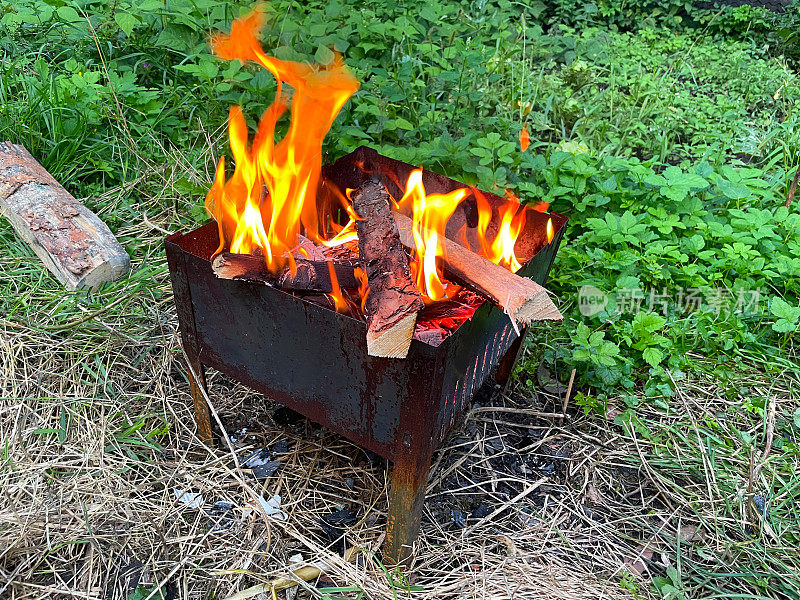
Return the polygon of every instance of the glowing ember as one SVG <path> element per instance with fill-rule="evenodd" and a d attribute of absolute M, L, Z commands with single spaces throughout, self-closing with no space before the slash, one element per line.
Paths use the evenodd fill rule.
<path fill-rule="evenodd" d="M 520 131 L 519 138 L 520 147 L 522 152 L 526 151 L 530 144 L 530 137 L 529 132 L 527 126 L 523 126 L 522 130 Z"/>
<path fill-rule="evenodd" d="M 338 58 L 328 67 L 283 61 L 267 56 L 257 39 L 263 22 L 263 14 L 258 10 L 233 22 L 230 35 L 218 34 L 211 41 L 216 55 L 224 59 L 257 62 L 275 77 L 277 84 L 275 100 L 262 116 L 252 146 L 248 149 L 248 132 L 241 109 L 235 106 L 230 111 L 229 136 L 235 167 L 232 177 L 226 181 L 223 158 L 219 163 L 214 183 L 206 199 L 206 207 L 219 225 L 221 251 L 227 243 L 233 253 L 250 253 L 260 248 L 271 271 L 276 272 L 288 263 L 294 269 L 294 261 L 290 252 L 301 232 L 314 241 L 321 242 L 325 236 L 319 216 L 316 197 L 322 162 L 322 142 L 340 109 L 360 85 Z M 292 110 L 288 133 L 277 143 L 275 139 L 275 125 L 288 107 Z M 283 84 L 288 84 L 294 90 L 289 107 L 283 95 Z"/>

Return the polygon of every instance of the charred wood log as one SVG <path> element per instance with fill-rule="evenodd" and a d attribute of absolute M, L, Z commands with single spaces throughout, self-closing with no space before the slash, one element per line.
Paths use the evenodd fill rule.
<path fill-rule="evenodd" d="M 562 316 L 550 298 L 546 289 L 530 279 L 519 276 L 479 255 L 454 241 L 443 238 L 444 254 L 442 258 L 446 272 L 452 277 L 503 309 L 509 316 L 516 328 L 534 321 L 547 320 L 562 320 Z M 403 245 L 410 249 L 415 247 L 412 218 L 398 213 L 394 213 Z"/>
<path fill-rule="evenodd" d="M 360 259 L 368 280 L 369 286 L 364 308 L 367 319 L 367 347 L 369 355 L 392 358 L 403 358 L 407 355 L 415 327 L 417 314 L 424 304 L 411 276 L 408 256 L 401 242 L 399 232 L 390 208 L 390 197 L 386 189 L 378 179 L 370 178 L 352 193 L 353 207 L 360 219 L 356 221 Z"/>
<path fill-rule="evenodd" d="M 224 279 L 240 280 L 269 285 L 292 291 L 329 293 L 333 292 L 333 287 L 328 264 L 332 262 L 334 274 L 341 289 L 358 289 L 358 282 L 354 273 L 354 265 L 345 263 L 323 260 L 311 260 L 295 258 L 296 269 L 293 274 L 287 265 L 279 274 L 270 273 L 263 256 L 256 254 L 237 254 L 222 252 L 212 259 L 212 268 L 217 277 Z"/>
<path fill-rule="evenodd" d="M 101 284 L 118 278 L 129 271 L 130 258 L 104 222 L 69 193 L 22 146 L 6 142 L 0 144 L 0 215 L 5 216 L 22 239 L 29 245 L 44 264 L 67 289 L 96 289 Z"/>

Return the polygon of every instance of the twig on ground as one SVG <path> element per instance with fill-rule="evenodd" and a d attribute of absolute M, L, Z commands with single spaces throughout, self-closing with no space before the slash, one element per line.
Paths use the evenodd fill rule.
<path fill-rule="evenodd" d="M 534 482 L 516 496 L 496 509 L 491 513 L 481 519 L 467 530 L 469 532 L 473 531 L 482 524 L 493 519 L 540 487 L 540 486 L 547 481 L 547 477 L 544 477 Z"/>
<path fill-rule="evenodd" d="M 576 369 L 574 367 L 571 373 L 566 392 L 563 403 L 562 410 L 562 416 L 560 419 L 560 424 L 563 425 L 565 418 L 566 420 L 567 415 L 566 413 L 576 373 Z"/>
<path fill-rule="evenodd" d="M 790 208 L 792 201 L 800 181 L 800 165 L 799 163 L 787 195 L 785 206 L 787 209 Z"/>
<path fill-rule="evenodd" d="M 754 497 L 760 474 L 762 469 L 769 457 L 771 450 L 774 437 L 774 432 L 776 413 L 776 400 L 774 396 L 770 395 L 765 416 L 765 425 L 766 429 L 765 434 L 764 448 L 758 462 L 755 461 L 755 444 L 751 446 L 749 468 L 748 491 L 748 507 L 751 517 L 755 517 L 752 522 L 758 522 L 761 520 L 759 515 L 754 506 Z"/>
<path fill-rule="evenodd" d="M 542 418 L 559 418 L 564 417 L 569 418 L 568 415 L 558 412 L 543 412 L 532 409 L 526 409 L 506 407 L 480 407 L 473 409 L 472 414 L 491 413 L 501 412 L 502 413 L 519 414 L 532 416 Z"/>

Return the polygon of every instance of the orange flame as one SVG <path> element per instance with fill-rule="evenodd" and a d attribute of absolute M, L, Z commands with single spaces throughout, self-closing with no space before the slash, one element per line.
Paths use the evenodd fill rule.
<path fill-rule="evenodd" d="M 531 207 L 534 210 L 538 212 L 546 212 L 549 208 L 549 203 L 545 201 L 541 201 L 535 205 Z"/>
<path fill-rule="evenodd" d="M 548 218 L 546 229 L 547 242 L 549 243 L 553 241 L 554 235 L 554 229 L 552 221 L 552 218 Z"/>
<path fill-rule="evenodd" d="M 345 210 L 350 218 L 347 224 L 343 227 L 339 226 L 335 222 L 331 224 L 334 229 L 341 227 L 337 234 L 329 240 L 324 240 L 320 243 L 328 247 L 334 247 L 358 240 L 357 233 L 355 227 L 355 221 L 360 219 L 350 203 L 352 200 L 351 195 L 353 188 L 347 188 L 345 194 L 348 202 L 343 203 Z"/>
<path fill-rule="evenodd" d="M 442 281 L 442 270 L 436 259 L 444 254 L 443 243 L 445 226 L 460 202 L 467 196 L 467 190 L 462 188 L 446 194 L 426 194 L 422 178 L 422 169 L 416 169 L 409 174 L 404 195 L 398 204 L 399 209 L 404 212 L 411 212 L 412 216 L 415 247 L 412 257 L 412 270 L 416 279 L 416 284 L 424 300 L 435 301 L 448 296 L 447 284 Z"/>
<path fill-rule="evenodd" d="M 518 237 L 524 226 L 525 220 L 525 209 L 519 210 L 520 206 L 509 202 L 500 208 L 500 228 L 491 246 L 491 253 L 488 257 L 493 261 L 504 266 L 513 272 L 518 271 L 522 266 L 515 254 L 514 248 Z"/>
<path fill-rule="evenodd" d="M 332 239 L 322 242 L 322 244 L 328 247 L 334 247 L 358 240 L 357 233 L 355 227 L 355 222 L 352 218 L 339 233 L 335 235 Z"/>
<path fill-rule="evenodd" d="M 530 137 L 527 125 L 525 125 L 520 132 L 519 136 L 519 140 L 521 151 L 524 152 L 526 151 L 530 144 Z"/>
<path fill-rule="evenodd" d="M 332 261 L 327 261 L 327 265 L 332 287 L 332 292 L 328 295 L 334 303 L 335 310 L 338 312 L 347 312 L 348 304 L 342 293 L 335 271 L 334 266 Z"/>
<path fill-rule="evenodd" d="M 515 254 L 516 241 L 524 228 L 526 213 L 510 190 L 506 190 L 506 195 L 509 201 L 499 207 L 499 228 L 491 244 L 486 237 L 493 214 L 492 208 L 487 198 L 478 190 L 473 188 L 478 214 L 477 234 L 481 245 L 481 254 L 488 259 L 507 268 L 513 272 L 518 271 L 522 266 Z"/>
<path fill-rule="evenodd" d="M 229 136 L 235 167 L 232 177 L 226 181 L 224 160 L 220 158 L 214 183 L 206 198 L 206 208 L 218 223 L 220 235 L 220 252 L 227 243 L 233 253 L 251 253 L 260 247 L 270 270 L 275 272 L 287 264 L 295 268 L 291 252 L 301 232 L 314 241 L 321 242 L 325 236 L 316 203 L 316 194 L 322 165 L 322 141 L 343 105 L 360 86 L 338 57 L 327 67 L 278 60 L 265 54 L 257 38 L 265 18 L 259 8 L 246 16 L 233 22 L 230 35 L 218 34 L 212 38 L 211 45 L 216 55 L 224 59 L 257 62 L 275 77 L 277 84 L 276 98 L 263 114 L 251 146 L 243 113 L 239 107 L 230 108 Z M 287 134 L 278 143 L 275 139 L 275 128 L 278 120 L 289 107 L 292 113 Z M 294 91 L 290 102 L 283 98 L 283 84 L 291 86 Z"/>
<path fill-rule="evenodd" d="M 370 289 L 367 274 L 363 269 L 356 267 L 354 273 L 359 282 L 358 294 L 361 299 L 361 310 L 364 311 L 368 294 Z"/>

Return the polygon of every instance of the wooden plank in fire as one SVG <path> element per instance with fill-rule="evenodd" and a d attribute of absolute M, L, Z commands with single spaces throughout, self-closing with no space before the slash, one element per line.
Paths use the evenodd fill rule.
<path fill-rule="evenodd" d="M 356 222 L 360 258 L 369 283 L 369 289 L 363 309 L 367 318 L 367 349 L 369 355 L 390 358 L 406 358 L 415 328 L 417 313 L 425 306 L 410 273 L 409 258 L 401 242 L 399 232 L 390 209 L 391 198 L 383 184 L 376 178 L 370 178 L 351 194 L 354 209 L 359 218 Z"/>
<path fill-rule="evenodd" d="M 530 279 L 519 276 L 450 239 L 442 238 L 444 249 L 442 260 L 447 273 L 476 292 L 494 303 L 508 314 L 516 328 L 539 320 L 562 320 L 563 318 L 544 287 Z M 398 225 L 403 245 L 410 249 L 415 247 L 412 218 L 395 212 L 394 217 Z"/>
<path fill-rule="evenodd" d="M 335 276 L 341 289 L 357 289 L 359 284 L 354 272 L 355 265 L 339 261 L 313 260 L 295 257 L 296 269 L 293 274 L 287 265 L 279 274 L 272 274 L 268 269 L 264 256 L 257 254 L 236 254 L 228 252 L 222 252 L 213 258 L 212 268 L 217 277 L 224 279 L 247 281 L 271 286 L 293 291 L 331 293 L 333 288 L 328 264 L 332 264 Z"/>

